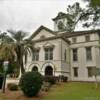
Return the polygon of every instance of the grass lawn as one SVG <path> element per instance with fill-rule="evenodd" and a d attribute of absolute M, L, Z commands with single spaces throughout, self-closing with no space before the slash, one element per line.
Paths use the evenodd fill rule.
<path fill-rule="evenodd" d="M 94 84 L 92 83 L 68 83 L 66 84 L 62 84 L 64 85 L 59 86 L 51 91 L 50 92 L 48 95 L 43 98 L 43 100 L 100 100 L 100 84 L 99 87 L 96 89 Z"/>
<path fill-rule="evenodd" d="M 100 100 L 100 84 L 96 90 L 95 85 L 94 83 L 79 83 L 71 82 L 73 83 L 68 82 L 70 83 L 65 83 L 58 85 L 53 86 L 53 88 L 51 88 L 49 92 L 48 92 L 42 96 L 35 98 L 24 99 L 26 98 L 22 99 L 18 98 L 20 97 L 17 98 L 16 96 L 16 99 L 12 99 L 13 100 Z M 1 94 L 0 94 L 0 100 L 11 100 L 11 97 L 10 99 L 1 98 L 5 96 Z M 13 93 L 14 95 L 14 92 Z"/>

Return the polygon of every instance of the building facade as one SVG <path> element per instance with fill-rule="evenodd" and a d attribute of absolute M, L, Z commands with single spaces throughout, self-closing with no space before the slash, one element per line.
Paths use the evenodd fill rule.
<path fill-rule="evenodd" d="M 30 54 L 26 69 L 28 71 L 39 71 L 42 75 L 61 76 L 59 75 L 67 76 L 69 80 L 74 81 L 95 81 L 95 79 L 92 73 L 93 68 L 100 68 L 100 30 L 96 30 L 82 31 L 72 32 L 60 31 L 60 29 L 64 27 L 63 25 L 66 24 L 66 14 L 62 13 L 59 13 L 57 17 L 53 19 L 54 23 L 54 31 L 51 30 L 43 26 L 41 26 L 32 34 L 31 39 L 33 40 L 34 44 L 34 52 L 32 52 L 32 57 Z M 98 81 L 100 81 L 100 76 L 97 76 Z M 63 26 L 63 27 L 59 26 L 59 24 Z"/>

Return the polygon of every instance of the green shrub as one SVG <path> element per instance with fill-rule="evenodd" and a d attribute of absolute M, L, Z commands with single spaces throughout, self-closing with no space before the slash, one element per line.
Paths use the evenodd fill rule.
<path fill-rule="evenodd" d="M 29 97 L 36 96 L 40 90 L 43 82 L 43 79 L 41 74 L 37 72 L 27 72 L 25 73 L 21 76 L 21 78 L 19 84 L 19 85 L 25 96 Z"/>
<path fill-rule="evenodd" d="M 8 83 L 7 86 L 8 89 L 14 91 L 18 90 L 18 85 L 14 83 Z"/>

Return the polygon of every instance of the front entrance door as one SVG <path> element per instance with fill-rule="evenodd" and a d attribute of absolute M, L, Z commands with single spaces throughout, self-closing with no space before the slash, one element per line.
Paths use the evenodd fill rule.
<path fill-rule="evenodd" d="M 53 76 L 53 68 L 51 66 L 47 66 L 45 69 L 45 76 Z"/>

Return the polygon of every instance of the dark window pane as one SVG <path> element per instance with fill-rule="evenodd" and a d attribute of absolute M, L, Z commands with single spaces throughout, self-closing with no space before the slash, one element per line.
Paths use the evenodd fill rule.
<path fill-rule="evenodd" d="M 65 62 L 66 60 L 66 50 L 65 48 L 64 57 Z"/>
<path fill-rule="evenodd" d="M 86 38 L 85 39 L 87 42 L 90 41 L 90 36 L 88 35 L 84 37 Z"/>
<path fill-rule="evenodd" d="M 34 61 L 38 61 L 39 59 L 39 50 L 35 50 L 34 49 L 33 54 L 32 60 Z"/>
<path fill-rule="evenodd" d="M 86 59 L 87 61 L 92 60 L 92 58 L 91 47 L 86 47 Z"/>
<path fill-rule="evenodd" d="M 73 67 L 74 73 L 74 77 L 78 77 L 78 68 L 76 66 L 74 69 Z"/>
<path fill-rule="evenodd" d="M 45 60 L 53 60 L 53 48 L 45 48 Z"/>
<path fill-rule="evenodd" d="M 87 68 L 88 72 L 88 77 L 92 77 L 93 75 L 92 76 L 93 68 L 91 67 L 89 67 Z"/>
<path fill-rule="evenodd" d="M 73 61 L 77 61 L 78 60 L 77 53 L 77 49 L 73 49 Z"/>

